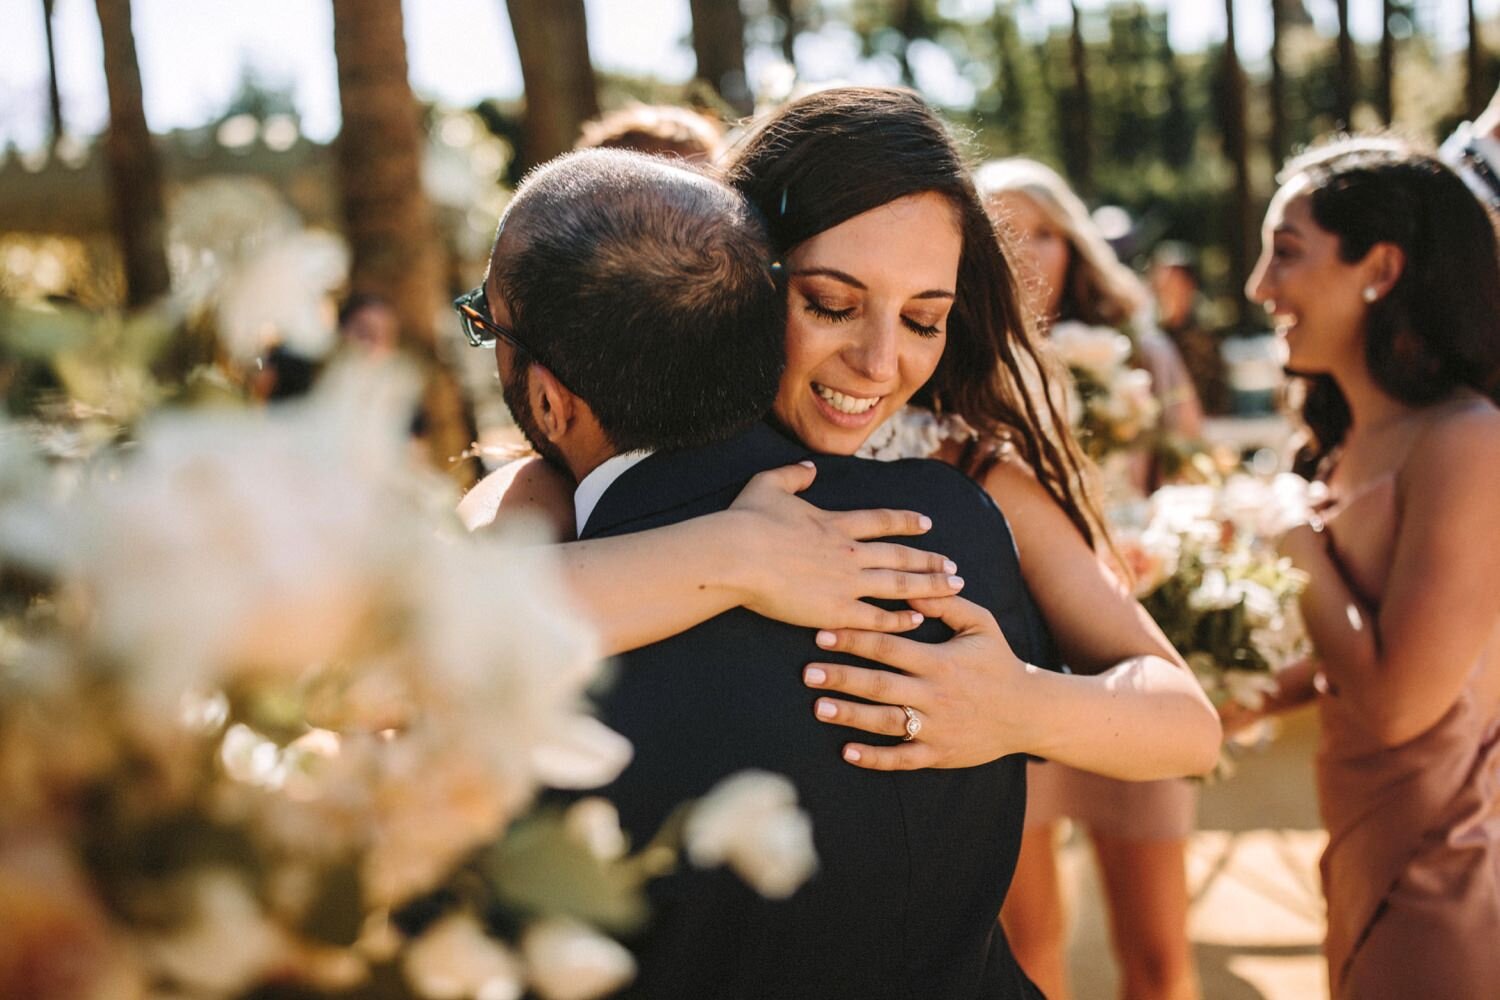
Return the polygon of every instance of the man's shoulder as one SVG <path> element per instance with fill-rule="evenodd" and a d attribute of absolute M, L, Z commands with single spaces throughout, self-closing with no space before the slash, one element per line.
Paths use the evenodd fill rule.
<path fill-rule="evenodd" d="M 807 499 L 821 506 L 879 507 L 906 506 L 910 497 L 919 498 L 926 505 L 915 508 L 931 516 L 933 507 L 980 517 L 999 517 L 998 508 L 985 490 L 957 468 L 936 459 L 905 459 L 887 462 L 843 456 L 819 456 L 814 460 L 819 472 Z"/>

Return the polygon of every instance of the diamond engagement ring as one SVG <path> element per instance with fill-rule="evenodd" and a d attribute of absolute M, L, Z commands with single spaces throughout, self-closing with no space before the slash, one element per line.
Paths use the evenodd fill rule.
<path fill-rule="evenodd" d="M 921 732 L 922 723 L 912 706 L 902 705 L 901 709 L 906 714 L 905 734 L 902 738 L 903 743 L 911 741 Z"/>

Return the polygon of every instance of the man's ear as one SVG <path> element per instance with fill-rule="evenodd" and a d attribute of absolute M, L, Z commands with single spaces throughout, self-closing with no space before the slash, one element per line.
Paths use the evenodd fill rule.
<path fill-rule="evenodd" d="M 546 366 L 533 362 L 528 374 L 529 401 L 537 425 L 551 442 L 557 443 L 564 438 L 577 421 L 582 401 L 567 389 Z"/>
<path fill-rule="evenodd" d="M 1406 261 L 1405 253 L 1397 244 L 1390 242 L 1380 242 L 1373 245 L 1362 263 L 1366 276 L 1366 287 L 1373 288 L 1377 299 L 1384 298 L 1399 280 L 1404 272 Z"/>

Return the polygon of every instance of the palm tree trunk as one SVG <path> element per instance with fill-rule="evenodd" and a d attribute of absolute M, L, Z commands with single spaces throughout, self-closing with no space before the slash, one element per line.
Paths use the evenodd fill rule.
<path fill-rule="evenodd" d="M 1093 194 L 1092 110 L 1086 48 L 1082 30 L 1082 13 L 1076 0 L 1071 0 L 1072 20 L 1070 39 L 1070 56 L 1074 79 L 1074 105 L 1073 126 L 1075 133 L 1071 144 L 1074 162 L 1070 164 L 1071 180 L 1080 193 L 1087 198 Z"/>
<path fill-rule="evenodd" d="M 1350 128 L 1358 90 L 1358 74 L 1357 57 L 1349 24 L 1349 0 L 1336 0 L 1338 19 L 1336 100 L 1336 116 L 1341 128 Z"/>
<path fill-rule="evenodd" d="M 599 114 L 597 87 L 589 51 L 584 0 L 505 0 L 522 70 L 526 109 L 522 125 L 520 156 L 523 167 L 531 167 L 572 148 L 583 123 Z"/>
<path fill-rule="evenodd" d="M 1465 117 L 1472 121 L 1481 114 L 1486 104 L 1486 96 L 1482 82 L 1482 38 L 1474 0 L 1467 0 L 1467 13 L 1468 41 L 1466 51 Z"/>
<path fill-rule="evenodd" d="M 1394 37 L 1391 30 L 1391 22 L 1395 13 L 1393 0 L 1382 0 L 1382 26 L 1379 50 L 1379 83 L 1377 99 L 1382 120 L 1387 125 L 1391 124 L 1394 118 L 1394 100 L 1393 85 L 1395 52 Z"/>
<path fill-rule="evenodd" d="M 1284 35 L 1286 24 L 1286 0 L 1271 0 L 1272 34 L 1269 56 L 1270 69 L 1268 98 L 1270 123 L 1269 146 L 1274 170 L 1279 168 L 1287 155 L 1286 86 L 1285 72 L 1282 60 Z"/>
<path fill-rule="evenodd" d="M 454 464 L 472 440 L 462 395 L 452 374 L 438 361 L 436 319 L 444 303 L 443 259 L 421 175 L 423 142 L 418 107 L 408 79 L 401 0 L 333 0 L 334 38 L 342 122 L 337 148 L 338 174 L 342 191 L 346 233 L 352 253 L 351 291 L 375 293 L 389 300 L 400 318 L 404 344 L 425 362 L 430 372 L 424 407 L 429 445 L 435 462 L 466 480 L 470 466 Z"/>
<path fill-rule="evenodd" d="M 1233 0 L 1224 0 L 1227 29 L 1224 50 L 1224 106 L 1222 110 L 1225 151 L 1233 166 L 1234 179 L 1232 213 L 1228 226 L 1231 276 L 1234 289 L 1242 288 L 1249 273 L 1249 238 L 1255 228 L 1251 210 L 1251 201 L 1246 120 L 1246 98 L 1244 73 L 1238 56 Z M 1240 327 L 1247 327 L 1250 317 L 1247 299 L 1242 295 L 1235 295 Z"/>
<path fill-rule="evenodd" d="M 693 46 L 697 62 L 697 76 L 710 84 L 723 99 L 741 115 L 748 115 L 753 109 L 753 100 L 745 73 L 744 47 L 745 21 L 738 0 L 690 0 Z"/>
<path fill-rule="evenodd" d="M 112 190 L 115 220 L 123 258 L 128 306 L 141 306 L 167 293 L 171 287 L 164 246 L 164 213 L 160 163 L 144 114 L 142 88 L 131 22 L 130 0 L 95 0 L 100 24 L 110 115 L 105 150 Z"/>
<path fill-rule="evenodd" d="M 51 129 L 50 146 L 55 149 L 63 136 L 64 130 L 57 63 L 55 49 L 53 14 L 55 0 L 42 0 L 47 54 L 50 116 Z"/>
<path fill-rule="evenodd" d="M 797 0 L 771 0 L 770 5 L 773 14 L 781 21 L 783 28 L 780 44 L 783 59 L 795 68 L 796 64 L 795 53 L 795 40 L 802 27 L 797 8 Z"/>

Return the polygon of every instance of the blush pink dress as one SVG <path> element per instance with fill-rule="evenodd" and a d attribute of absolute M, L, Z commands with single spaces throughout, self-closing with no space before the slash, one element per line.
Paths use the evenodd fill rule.
<path fill-rule="evenodd" d="M 1317 679 L 1322 730 L 1316 769 L 1320 810 L 1330 838 L 1320 865 L 1329 918 L 1325 947 L 1331 994 L 1338 1000 L 1381 1000 L 1385 998 L 1457 1000 L 1500 996 L 1500 686 L 1496 682 L 1495 641 L 1469 671 L 1462 692 L 1440 721 L 1420 736 L 1396 748 L 1384 748 L 1351 702 L 1322 674 Z M 1368 579 L 1364 599 L 1375 608 L 1386 581 Z"/>

